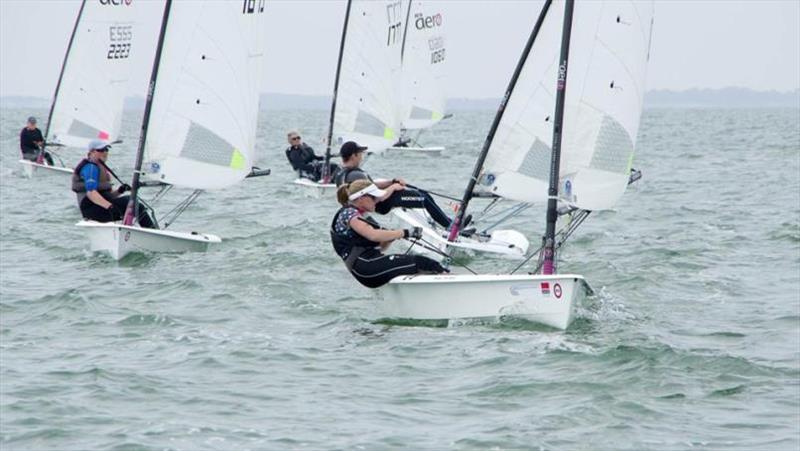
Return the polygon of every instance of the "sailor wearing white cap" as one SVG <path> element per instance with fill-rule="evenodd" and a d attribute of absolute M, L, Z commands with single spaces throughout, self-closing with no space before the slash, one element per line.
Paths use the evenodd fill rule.
<path fill-rule="evenodd" d="M 346 266 L 351 273 L 362 285 L 372 288 L 377 288 L 389 282 L 392 278 L 402 275 L 427 274 L 447 272 L 438 262 L 423 256 L 407 254 L 391 254 L 385 256 L 382 252 L 396 239 L 420 239 L 422 235 L 422 228 L 389 230 L 383 229 L 373 218 L 362 216 L 366 212 L 374 212 L 377 201 L 387 193 L 368 180 L 362 179 L 339 186 L 337 193 L 337 198 L 342 207 L 335 215 L 331 225 L 330 234 L 334 250 L 344 261 Z"/>

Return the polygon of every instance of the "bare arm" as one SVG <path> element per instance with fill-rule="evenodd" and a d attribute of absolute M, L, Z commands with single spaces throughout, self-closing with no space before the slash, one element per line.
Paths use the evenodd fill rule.
<path fill-rule="evenodd" d="M 387 230 L 375 229 L 368 224 L 357 217 L 352 217 L 349 222 L 350 227 L 358 234 L 372 241 L 382 243 L 388 243 L 404 237 L 404 231 L 399 229 L 397 230 Z"/>

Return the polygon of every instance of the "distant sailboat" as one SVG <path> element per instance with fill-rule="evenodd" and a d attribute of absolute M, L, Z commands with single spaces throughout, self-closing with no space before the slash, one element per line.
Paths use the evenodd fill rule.
<path fill-rule="evenodd" d="M 491 128 L 465 193 L 450 239 L 455 239 L 470 199 L 480 192 L 526 203 L 547 202 L 547 222 L 541 250 L 528 258 L 538 256 L 537 275 L 515 275 L 521 264 L 509 274 L 404 276 L 393 280 L 384 288 L 385 300 L 381 303 L 386 317 L 414 319 L 483 318 L 513 315 L 560 329 L 568 328 L 574 317 L 575 307 L 590 290 L 582 275 L 557 274 L 557 250 L 592 211 L 612 208 L 623 194 L 628 184 L 640 176 L 631 167 L 642 108 L 653 16 L 653 2 L 625 1 L 564 2 L 547 0 L 533 29 Z M 562 230 L 556 231 L 558 218 L 562 218 Z"/>
<path fill-rule="evenodd" d="M 142 228 L 135 221 L 141 186 L 157 183 L 166 189 L 172 186 L 187 187 L 196 190 L 174 209 L 173 220 L 205 189 L 218 189 L 233 185 L 252 175 L 264 175 L 266 171 L 254 172 L 255 142 L 263 57 L 265 0 L 183 2 L 166 0 L 147 98 L 132 183 L 131 202 L 123 224 L 82 221 L 76 224 L 89 235 L 91 251 L 105 251 L 117 260 L 134 251 L 164 252 L 201 251 L 222 240 L 215 235 Z"/>
<path fill-rule="evenodd" d="M 396 142 L 386 150 L 403 154 L 412 153 L 438 155 L 444 150 L 444 146 L 423 146 L 418 141 L 422 133 L 450 115 L 445 114 L 446 102 L 445 88 L 446 78 L 446 39 L 445 35 L 446 23 L 443 13 L 438 10 L 432 11 L 425 8 L 425 2 L 421 0 L 408 0 L 401 51 L 402 81 L 399 105 L 400 127 L 400 136 Z"/>
<path fill-rule="evenodd" d="M 326 169 L 332 157 L 332 150 L 336 150 L 343 142 L 354 141 L 369 147 L 369 152 L 381 152 L 392 145 L 399 135 L 398 92 L 401 81 L 401 54 L 404 14 L 401 0 L 348 0 L 346 10 L 335 77 L 332 103 L 326 143 L 325 162 Z M 335 189 L 335 185 L 330 182 L 330 174 L 323 174 L 323 180 L 317 182 L 299 177 L 294 183 L 311 192 L 318 197 Z"/>
<path fill-rule="evenodd" d="M 73 168 L 65 164 L 54 148 L 59 147 L 78 148 L 83 156 L 89 143 L 93 138 L 119 142 L 124 101 L 130 70 L 131 53 L 137 51 L 135 42 L 140 41 L 135 29 L 135 2 L 121 2 L 118 7 L 110 7 L 99 2 L 83 0 L 81 4 L 64 58 L 52 102 L 44 135 L 46 148 L 57 160 L 53 166 L 43 164 L 41 157 L 36 161 L 20 160 L 24 173 L 30 177 L 36 172 L 41 172 L 71 175 Z"/>

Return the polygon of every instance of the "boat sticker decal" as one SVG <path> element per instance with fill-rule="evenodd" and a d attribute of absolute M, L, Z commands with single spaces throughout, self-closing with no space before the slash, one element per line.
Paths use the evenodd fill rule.
<path fill-rule="evenodd" d="M 560 299 L 562 295 L 562 289 L 560 285 L 561 284 L 555 283 L 553 287 L 553 293 L 556 298 Z"/>

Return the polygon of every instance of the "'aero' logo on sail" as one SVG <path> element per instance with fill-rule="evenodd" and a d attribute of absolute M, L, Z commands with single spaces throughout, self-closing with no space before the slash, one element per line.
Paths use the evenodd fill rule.
<path fill-rule="evenodd" d="M 418 30 L 422 30 L 426 28 L 434 28 L 442 25 L 442 17 L 441 13 L 437 13 L 437 14 L 430 16 L 425 17 L 421 15 L 416 15 L 415 26 Z"/>
<path fill-rule="evenodd" d="M 132 1 L 133 0 L 99 0 L 101 5 L 113 5 L 117 6 L 122 5 L 127 6 L 131 5 Z"/>

